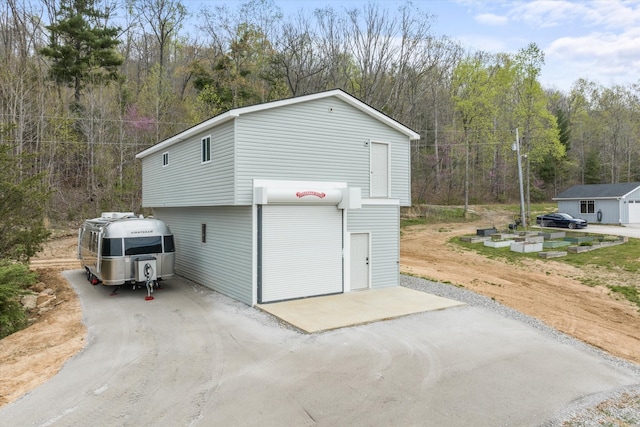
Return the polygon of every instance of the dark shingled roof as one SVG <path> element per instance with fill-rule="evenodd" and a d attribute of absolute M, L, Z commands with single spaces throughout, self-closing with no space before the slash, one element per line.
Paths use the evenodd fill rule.
<path fill-rule="evenodd" d="M 632 182 L 631 183 L 605 184 L 577 185 L 562 192 L 552 199 L 554 200 L 571 199 L 583 199 L 588 198 L 592 199 L 605 198 L 615 198 L 622 197 L 640 187 L 640 182 Z"/>

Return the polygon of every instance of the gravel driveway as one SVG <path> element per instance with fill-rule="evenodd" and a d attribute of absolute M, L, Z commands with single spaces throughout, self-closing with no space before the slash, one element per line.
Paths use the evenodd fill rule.
<path fill-rule="evenodd" d="M 303 334 L 284 326 L 266 314 L 180 278 L 166 283 L 165 289 L 156 292 L 154 301 L 144 301 L 145 292 L 122 289 L 117 297 L 110 297 L 106 287 L 88 285 L 81 270 L 64 273 L 79 293 L 88 329 L 87 348 L 68 362 L 56 377 L 0 411 L 0 426 L 60 426 L 168 426 L 393 425 L 474 426 L 558 424 L 564 418 L 603 398 L 638 388 L 640 376 L 639 366 L 614 359 L 487 299 L 454 287 L 406 277 L 403 285 L 465 302 L 466 306 L 418 314 L 387 321 L 311 335 Z"/>

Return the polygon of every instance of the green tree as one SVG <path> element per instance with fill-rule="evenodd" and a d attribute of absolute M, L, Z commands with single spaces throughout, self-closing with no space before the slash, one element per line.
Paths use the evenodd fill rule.
<path fill-rule="evenodd" d="M 66 85 L 73 88 L 75 104 L 79 104 L 81 97 L 82 89 L 88 84 L 104 84 L 119 77 L 118 67 L 123 63 L 123 59 L 115 49 L 119 43 L 117 36 L 120 30 L 118 27 L 110 27 L 105 24 L 109 17 L 109 10 L 101 11 L 96 8 L 94 0 L 62 0 L 59 11 L 56 15 L 57 21 L 46 27 L 50 33 L 49 45 L 40 49 L 38 52 L 51 60 L 50 78 L 60 85 Z"/>
<path fill-rule="evenodd" d="M 566 150 L 562 156 L 558 156 L 551 153 L 545 155 L 542 161 L 538 166 L 536 170 L 537 175 L 542 179 L 547 187 L 553 190 L 551 195 L 556 195 L 559 191 L 560 184 L 567 174 L 570 161 L 568 154 L 571 148 L 570 144 L 571 140 L 571 123 L 569 115 L 568 99 L 558 92 L 550 93 L 549 99 L 554 104 L 552 108 L 558 125 L 560 142 Z"/>
<path fill-rule="evenodd" d="M 589 151 L 586 156 L 584 170 L 584 184 L 599 184 L 604 182 L 603 180 L 602 165 L 600 159 L 599 153 L 596 151 Z"/>
<path fill-rule="evenodd" d="M 8 145 L 0 145 L 0 237 L 0 259 L 7 259 L 19 261 L 26 261 L 41 249 L 41 245 L 45 241 L 49 234 L 44 225 L 44 209 L 49 196 L 43 189 L 40 175 L 28 176 L 25 171 L 28 159 L 25 155 L 15 156 Z"/>
<path fill-rule="evenodd" d="M 522 152 L 526 159 L 525 166 L 526 195 L 527 203 L 527 212 L 530 212 L 531 192 L 531 171 L 544 162 L 546 155 L 556 159 L 561 158 L 565 153 L 565 147 L 561 144 L 558 126 L 555 115 L 548 109 L 548 99 L 539 81 L 541 68 L 544 64 L 544 54 L 535 43 L 531 43 L 525 48 L 520 50 L 516 56 L 516 62 L 518 70 L 518 80 L 516 86 L 516 126 L 521 130 L 522 142 Z"/>
<path fill-rule="evenodd" d="M 23 307 L 20 302 L 20 297 L 27 293 L 27 287 L 34 284 L 36 279 L 36 274 L 29 271 L 28 266 L 24 264 L 14 264 L 0 260 L 0 339 L 13 333 L 23 328 L 28 325 L 27 315 Z"/>
<path fill-rule="evenodd" d="M 475 144 L 477 153 L 477 145 L 488 140 L 493 126 L 493 120 L 495 112 L 494 99 L 494 86 L 488 68 L 482 63 L 481 58 L 477 57 L 468 58 L 460 62 L 453 72 L 452 92 L 456 113 L 461 120 L 465 150 L 464 209 L 466 215 L 469 203 L 470 161 L 471 152 Z"/>

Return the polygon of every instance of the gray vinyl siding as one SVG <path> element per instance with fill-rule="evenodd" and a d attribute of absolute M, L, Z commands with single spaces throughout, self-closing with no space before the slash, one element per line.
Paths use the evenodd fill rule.
<path fill-rule="evenodd" d="M 381 288 L 399 285 L 399 270 L 400 248 L 399 240 L 400 210 L 398 205 L 363 205 L 362 209 L 348 210 L 347 228 L 348 232 L 371 232 L 371 258 L 370 262 L 371 270 L 371 288 Z"/>
<path fill-rule="evenodd" d="M 628 218 L 627 212 L 621 212 L 620 207 L 621 203 L 617 200 L 611 199 L 602 199 L 584 198 L 586 199 L 574 200 L 558 200 L 558 211 L 567 213 L 575 217 L 587 220 L 589 224 L 597 224 L 597 212 L 602 210 L 602 224 L 617 224 L 624 223 Z M 580 200 L 594 200 L 594 213 L 590 214 L 580 213 Z"/>
<path fill-rule="evenodd" d="M 173 145 L 167 149 L 150 155 L 142 160 L 143 192 L 143 206 L 148 207 L 166 206 L 173 207 L 195 205 L 199 206 L 230 205 L 234 203 L 234 154 L 233 121 L 230 121 L 197 136 Z M 201 139 L 211 134 L 211 163 L 201 163 Z M 162 156 L 164 152 L 169 152 L 169 165 L 162 167 Z"/>
<path fill-rule="evenodd" d="M 626 197 L 627 200 L 633 200 L 635 201 L 640 200 L 640 188 L 637 189 L 629 193 Z"/>
<path fill-rule="evenodd" d="M 202 207 L 180 208 L 154 208 L 154 215 L 168 224 L 174 236 L 176 244 L 176 273 L 182 276 L 252 306 L 252 280 L 253 268 L 252 247 L 252 207 Z M 201 224 L 207 224 L 207 243 L 201 243 Z"/>
<path fill-rule="evenodd" d="M 391 198 L 400 199 L 402 205 L 410 205 L 409 137 L 336 98 L 328 98 L 242 115 L 236 119 L 236 174 L 236 204 L 252 203 L 252 179 L 327 181 L 346 182 L 349 187 L 360 187 L 364 198 L 369 197 L 370 160 L 369 141 L 385 142 L 390 144 L 391 182 Z"/>

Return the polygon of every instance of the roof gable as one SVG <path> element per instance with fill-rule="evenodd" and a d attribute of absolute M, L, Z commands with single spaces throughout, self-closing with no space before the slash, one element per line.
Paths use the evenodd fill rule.
<path fill-rule="evenodd" d="M 407 136 L 411 140 L 416 140 L 420 139 L 420 135 L 404 125 L 343 91 L 339 89 L 338 89 L 276 101 L 233 109 L 214 117 L 204 121 L 149 148 L 137 154 L 136 158 L 140 159 L 158 151 L 167 149 L 170 146 L 191 137 L 191 136 L 226 122 L 242 115 L 248 114 L 260 111 L 331 97 L 335 97 L 360 110 Z"/>
<path fill-rule="evenodd" d="M 615 198 L 622 198 L 640 187 L 640 182 L 629 182 L 631 183 L 604 184 L 576 185 L 557 195 L 553 200 L 580 199 L 584 199 L 588 198 L 592 199 Z"/>

